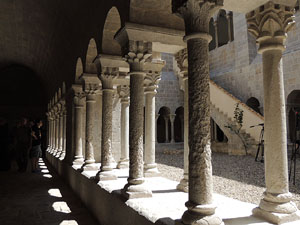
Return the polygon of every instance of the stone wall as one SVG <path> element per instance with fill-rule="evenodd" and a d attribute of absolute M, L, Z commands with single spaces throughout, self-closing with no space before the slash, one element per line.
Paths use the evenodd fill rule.
<path fill-rule="evenodd" d="M 156 114 L 158 114 L 160 108 L 164 106 L 169 108 L 171 113 L 171 114 L 175 114 L 176 109 L 181 106 L 183 106 L 183 93 L 180 89 L 179 82 L 177 77 L 175 74 L 173 67 L 173 60 L 174 56 L 171 54 L 162 53 L 161 56 L 162 60 L 166 60 L 166 66 L 163 68 L 161 78 L 157 92 L 156 99 Z"/>
<path fill-rule="evenodd" d="M 259 100 L 261 108 L 263 107 L 263 97 L 262 60 L 261 55 L 257 53 L 257 48 L 255 44 L 255 40 L 249 33 L 245 32 L 247 30 L 247 26 L 245 16 L 241 14 L 234 13 L 233 22 L 234 20 L 234 31 L 235 37 L 233 42 L 216 49 L 210 52 L 210 65 L 211 79 L 243 102 L 246 102 L 250 97 L 254 97 Z M 296 24 L 293 30 L 288 33 L 287 45 L 287 49 L 284 53 L 283 60 L 283 67 L 286 100 L 290 93 L 294 90 L 300 89 L 300 78 L 299 74 L 300 70 L 300 24 L 300 13 L 296 12 Z"/>

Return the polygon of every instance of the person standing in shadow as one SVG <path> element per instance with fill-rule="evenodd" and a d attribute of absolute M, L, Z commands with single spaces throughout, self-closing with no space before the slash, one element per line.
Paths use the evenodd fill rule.
<path fill-rule="evenodd" d="M 17 127 L 16 132 L 15 143 L 16 141 L 16 158 L 19 170 L 18 168 L 19 173 L 20 172 L 25 172 L 27 168 L 28 160 L 28 155 L 29 151 L 31 148 L 32 141 L 31 136 L 31 131 L 29 127 L 27 125 L 28 120 L 26 118 L 22 118 L 21 123 L 19 127 Z"/>
<path fill-rule="evenodd" d="M 32 128 L 31 134 L 32 138 L 32 147 L 30 151 L 30 155 L 32 171 L 34 173 L 39 172 L 38 165 L 38 159 L 42 157 L 41 142 L 42 135 L 41 134 L 41 130 L 42 124 L 43 126 L 42 120 L 37 120 L 35 125 Z"/>

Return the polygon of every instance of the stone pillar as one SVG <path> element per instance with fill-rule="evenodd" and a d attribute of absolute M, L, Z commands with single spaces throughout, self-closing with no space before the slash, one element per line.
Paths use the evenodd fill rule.
<path fill-rule="evenodd" d="M 188 88 L 188 74 L 187 53 L 187 49 L 182 50 L 176 54 L 175 59 L 176 57 L 177 64 L 180 69 L 180 71 L 183 83 L 184 99 L 184 113 L 183 124 L 184 130 L 183 134 L 184 138 L 183 137 L 184 143 L 184 171 L 183 178 L 177 186 L 177 189 L 186 192 L 188 192 L 188 188 L 189 184 L 188 182 L 189 166 L 188 157 L 189 153 L 188 132 L 189 132 L 188 128 L 188 124 L 189 120 L 188 119 L 189 107 L 188 101 L 189 97 Z"/>
<path fill-rule="evenodd" d="M 51 129 L 51 113 L 49 112 L 46 113 L 47 117 L 47 123 L 48 121 L 47 126 L 47 150 L 46 150 L 48 153 L 51 147 L 50 137 Z"/>
<path fill-rule="evenodd" d="M 121 169 L 130 167 L 129 166 L 129 86 L 125 85 L 121 85 L 118 90 L 120 98 L 121 98 L 121 157 L 119 162 L 118 163 L 117 168 Z"/>
<path fill-rule="evenodd" d="M 172 114 L 170 115 L 171 129 L 171 141 L 169 142 L 174 143 L 175 143 L 174 130 L 174 123 L 176 115 Z"/>
<path fill-rule="evenodd" d="M 263 66 L 264 103 L 265 132 L 264 134 L 265 156 L 265 174 L 266 190 L 258 208 L 253 209 L 253 214 L 257 216 L 262 217 L 273 223 L 278 224 L 300 219 L 300 213 L 296 206 L 292 201 L 292 195 L 289 191 L 287 151 L 286 123 L 285 102 L 282 62 L 282 54 L 285 49 L 285 42 L 287 37 L 287 33 L 294 24 L 294 8 L 276 4 L 271 1 L 247 14 L 248 29 L 257 39 L 259 46 L 258 52 L 262 54 Z"/>
<path fill-rule="evenodd" d="M 129 174 L 128 183 L 124 187 L 122 191 L 123 196 L 128 199 L 132 198 L 147 197 L 152 197 L 152 192 L 144 183 L 144 175 L 143 170 L 144 166 L 143 159 L 143 126 L 144 120 L 143 116 L 144 106 L 144 79 L 146 74 L 144 66 L 146 61 L 148 61 L 152 54 L 152 44 L 150 43 L 139 41 L 133 41 L 129 40 L 128 45 L 129 52 L 126 54 L 127 61 L 130 65 L 130 95 L 129 118 L 129 155 L 130 159 L 129 166 Z"/>
<path fill-rule="evenodd" d="M 55 116 L 53 108 L 51 110 L 51 132 L 50 136 L 51 136 L 50 140 L 51 146 L 49 153 L 52 154 L 54 150 L 54 145 L 55 129 Z"/>
<path fill-rule="evenodd" d="M 204 0 L 200 1 L 196 0 L 186 0 L 188 1 L 172 0 L 173 12 L 184 18 L 186 35 L 183 40 L 187 42 L 188 58 L 188 68 L 189 118 L 189 148 L 190 152 L 189 157 L 189 186 L 188 201 L 185 206 L 189 209 L 182 215 L 182 223 L 197 225 L 195 224 L 217 225 L 224 224 L 220 218 L 215 213 L 216 207 L 213 203 L 213 192 L 212 171 L 211 160 L 210 137 L 210 109 L 209 68 L 209 59 L 208 55 L 209 43 L 213 38 L 209 35 L 209 22 L 214 13 L 222 7 L 223 0 Z"/>
<path fill-rule="evenodd" d="M 113 85 L 113 79 L 117 78 L 119 74 L 119 68 L 107 68 L 103 67 L 101 73 L 100 78 L 102 82 L 102 130 L 101 153 L 101 165 L 100 170 L 97 175 L 97 180 L 101 181 L 112 180 L 116 180 L 117 178 L 113 171 L 114 167 L 113 163 L 112 148 L 112 121 L 113 99 L 114 92 Z"/>
<path fill-rule="evenodd" d="M 169 123 L 169 115 L 165 116 L 164 115 L 165 125 L 165 143 L 169 143 L 169 128 L 168 130 L 169 126 L 168 127 Z"/>
<path fill-rule="evenodd" d="M 81 85 L 76 84 L 72 86 L 72 87 L 74 91 L 74 103 L 75 113 L 74 126 L 74 145 L 75 151 L 74 156 L 73 165 L 82 165 L 84 161 L 82 151 L 82 145 L 83 147 L 82 138 L 82 113 L 84 105 L 85 95 L 82 89 Z"/>
<path fill-rule="evenodd" d="M 85 171 L 91 171 L 96 170 L 96 171 L 100 168 L 95 164 L 94 151 L 94 142 L 95 140 L 94 135 L 95 131 L 94 133 L 95 109 L 96 97 L 99 90 L 100 81 L 96 74 L 84 74 L 83 78 L 84 82 L 84 89 L 86 96 L 86 133 L 85 154 L 85 159 L 84 164 L 82 168 Z"/>
<path fill-rule="evenodd" d="M 63 149 L 63 114 L 64 102 L 59 103 L 61 104 L 59 115 L 59 133 L 58 148 L 58 152 L 56 156 L 59 157 L 61 156 Z"/>
<path fill-rule="evenodd" d="M 58 147 L 59 141 L 59 106 L 57 103 L 56 107 L 55 120 L 55 146 L 53 154 L 55 157 L 56 155 L 57 154 L 59 150 L 59 145 Z"/>
<path fill-rule="evenodd" d="M 67 126 L 66 128 L 67 120 L 67 114 L 66 107 L 65 105 L 62 112 L 63 116 L 63 128 L 62 137 L 63 141 L 62 148 L 62 152 L 60 156 L 60 159 L 63 160 L 65 158 L 66 154 L 66 132 Z"/>
<path fill-rule="evenodd" d="M 145 78 L 145 91 L 144 89 L 145 95 L 145 150 L 144 155 L 145 153 L 144 160 L 144 177 L 152 177 L 159 176 L 159 172 L 157 168 L 157 164 L 155 162 L 155 126 L 155 96 L 157 92 L 158 83 L 160 79 L 160 73 L 148 73 Z"/>
<path fill-rule="evenodd" d="M 214 24 L 215 34 L 215 38 L 216 48 L 220 47 L 219 46 L 218 39 L 218 21 L 214 21 L 213 26 Z"/>
<path fill-rule="evenodd" d="M 232 16 L 233 18 L 232 12 L 228 12 L 230 13 L 226 14 L 226 16 L 228 23 L 228 38 L 229 42 L 232 42 L 233 41 L 232 30 Z"/>

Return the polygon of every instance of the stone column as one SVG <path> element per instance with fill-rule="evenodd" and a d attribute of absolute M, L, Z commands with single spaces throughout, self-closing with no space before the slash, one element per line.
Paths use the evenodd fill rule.
<path fill-rule="evenodd" d="M 188 124 L 189 120 L 188 119 L 189 107 L 188 101 L 189 97 L 188 88 L 188 70 L 187 57 L 188 57 L 187 53 L 187 49 L 182 50 L 176 54 L 175 59 L 176 57 L 177 64 L 180 69 L 180 71 L 183 83 L 184 99 L 184 113 L 183 124 L 184 130 L 183 134 L 184 138 L 183 137 L 184 143 L 184 171 L 183 178 L 177 186 L 177 189 L 186 192 L 188 192 L 188 185 L 189 187 L 188 178 L 188 172 L 189 168 L 188 163 L 189 165 L 188 158 L 189 153 L 188 132 L 189 132 L 188 128 Z"/>
<path fill-rule="evenodd" d="M 218 21 L 214 21 L 213 26 L 214 24 L 215 34 L 215 38 L 216 48 L 220 47 L 219 46 L 218 39 Z"/>
<path fill-rule="evenodd" d="M 158 83 L 160 79 L 160 73 L 154 73 L 148 73 L 145 78 L 145 91 L 144 89 L 145 95 L 145 150 L 144 155 L 145 153 L 144 160 L 144 177 L 152 177 L 159 176 L 159 172 L 157 168 L 157 164 L 155 162 L 155 126 L 155 96 L 157 92 L 156 90 L 158 87 Z"/>
<path fill-rule="evenodd" d="M 152 44 L 150 43 L 139 41 L 133 41 L 129 40 L 128 44 L 127 61 L 130 65 L 130 95 L 129 118 L 129 154 L 130 158 L 129 167 L 129 175 L 128 182 L 125 186 L 122 191 L 123 196 L 129 199 L 131 198 L 148 197 L 152 197 L 152 192 L 144 183 L 144 175 L 143 170 L 144 166 L 143 159 L 143 126 L 144 120 L 143 116 L 144 106 L 144 79 L 146 74 L 144 66 L 151 56 L 152 52 Z"/>
<path fill-rule="evenodd" d="M 230 13 L 226 14 L 226 16 L 228 23 L 228 38 L 229 42 L 232 42 L 233 41 L 232 32 L 232 16 L 233 18 L 232 12 L 228 12 Z"/>
<path fill-rule="evenodd" d="M 262 217 L 273 223 L 278 224 L 300 219 L 300 213 L 296 206 L 292 201 L 292 195 L 289 191 L 288 173 L 287 150 L 286 124 L 285 101 L 282 62 L 282 54 L 285 49 L 285 42 L 287 37 L 287 33 L 294 24 L 294 8 L 276 4 L 271 1 L 247 14 L 248 29 L 257 39 L 259 46 L 258 52 L 262 54 L 263 66 L 264 103 L 265 132 L 264 134 L 265 156 L 265 174 L 266 190 L 258 208 L 253 210 L 253 214 L 257 216 Z"/>
<path fill-rule="evenodd" d="M 117 78 L 119 74 L 119 68 L 107 68 L 103 67 L 101 73 L 100 78 L 102 82 L 102 130 L 101 153 L 101 165 L 100 170 L 97 175 L 97 180 L 101 181 L 112 180 L 116 180 L 117 178 L 113 171 L 114 167 L 113 163 L 112 148 L 112 121 L 113 99 L 114 92 L 113 85 L 113 79 Z"/>
<path fill-rule="evenodd" d="M 168 130 L 169 126 L 168 127 L 169 123 L 169 115 L 165 116 L 164 115 L 165 125 L 165 143 L 169 143 L 169 128 Z"/>
<path fill-rule="evenodd" d="M 84 105 L 85 95 L 82 89 L 82 85 L 75 84 L 72 87 L 74 91 L 74 106 L 75 110 L 74 129 L 74 145 L 75 151 L 74 156 L 73 165 L 82 165 L 84 161 L 82 151 L 82 144 L 83 146 L 82 139 L 82 113 Z"/>
<path fill-rule="evenodd" d="M 54 110 L 52 107 L 51 112 L 51 132 L 50 137 L 51 135 L 50 143 L 51 141 L 51 147 L 49 153 L 52 154 L 54 150 L 54 146 L 55 130 L 55 117 Z"/>
<path fill-rule="evenodd" d="M 58 148 L 58 152 L 56 156 L 59 157 L 61 156 L 63 149 L 63 114 L 64 102 L 62 102 L 60 103 L 61 107 L 60 105 L 59 120 L 59 129 Z"/>
<path fill-rule="evenodd" d="M 95 164 L 94 151 L 94 139 L 95 141 L 94 135 L 95 109 L 96 97 L 99 90 L 100 81 L 96 74 L 84 74 L 83 78 L 84 82 L 84 89 L 86 96 L 86 133 L 85 154 L 85 159 L 84 164 L 82 168 L 85 171 L 91 171 L 96 170 L 96 171 L 100 168 Z"/>
<path fill-rule="evenodd" d="M 171 141 L 169 142 L 174 143 L 175 143 L 174 130 L 174 124 L 176 115 L 172 114 L 170 114 L 171 129 Z"/>
<path fill-rule="evenodd" d="M 220 218 L 215 213 L 216 206 L 213 203 L 213 192 L 212 171 L 211 160 L 210 137 L 210 109 L 209 68 L 209 59 L 208 55 L 209 43 L 213 38 L 209 35 L 209 22 L 214 13 L 221 8 L 223 0 L 186 0 L 188 1 L 172 0 L 173 12 L 184 18 L 186 35 L 183 40 L 187 42 L 188 58 L 188 68 L 189 118 L 189 186 L 188 201 L 185 206 L 189 209 L 182 215 L 182 223 L 197 225 L 195 224 L 217 225 L 224 224 Z"/>
<path fill-rule="evenodd" d="M 59 135 L 59 106 L 57 103 L 56 107 L 55 116 L 55 142 L 54 140 L 55 144 L 54 144 L 55 146 L 53 154 L 55 157 L 58 152 Z"/>
<path fill-rule="evenodd" d="M 51 147 L 50 137 L 51 129 L 51 113 L 49 112 L 46 113 L 47 117 L 47 123 L 48 121 L 47 128 L 47 150 L 46 150 L 48 153 Z"/>
<path fill-rule="evenodd" d="M 60 156 L 60 159 L 63 160 L 65 158 L 66 154 L 66 132 L 67 126 L 66 128 L 67 120 L 67 114 L 66 107 L 65 105 L 62 112 L 63 116 L 63 131 L 62 135 L 63 135 L 62 137 L 63 141 L 62 148 L 62 152 Z"/>
<path fill-rule="evenodd" d="M 121 85 L 118 90 L 120 98 L 121 98 L 121 157 L 119 162 L 118 163 L 117 168 L 121 169 L 124 168 L 128 168 L 129 166 L 129 86 L 125 85 Z"/>

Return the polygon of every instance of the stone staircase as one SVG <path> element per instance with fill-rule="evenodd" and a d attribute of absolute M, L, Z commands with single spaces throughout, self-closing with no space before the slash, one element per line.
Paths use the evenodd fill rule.
<path fill-rule="evenodd" d="M 235 97 L 212 81 L 210 81 L 210 87 L 211 109 L 211 116 L 213 120 L 217 123 L 220 128 L 228 138 L 228 143 L 227 150 L 228 154 L 241 155 L 248 154 L 255 155 L 257 148 L 261 127 L 250 128 L 250 126 L 256 125 L 264 122 L 264 118 L 259 114 Z M 234 121 L 234 110 L 237 103 L 239 103 L 239 108 L 243 110 L 243 125 L 239 132 L 234 132 L 238 130 L 238 125 Z M 212 148 L 214 147 L 214 143 L 212 143 Z"/>

